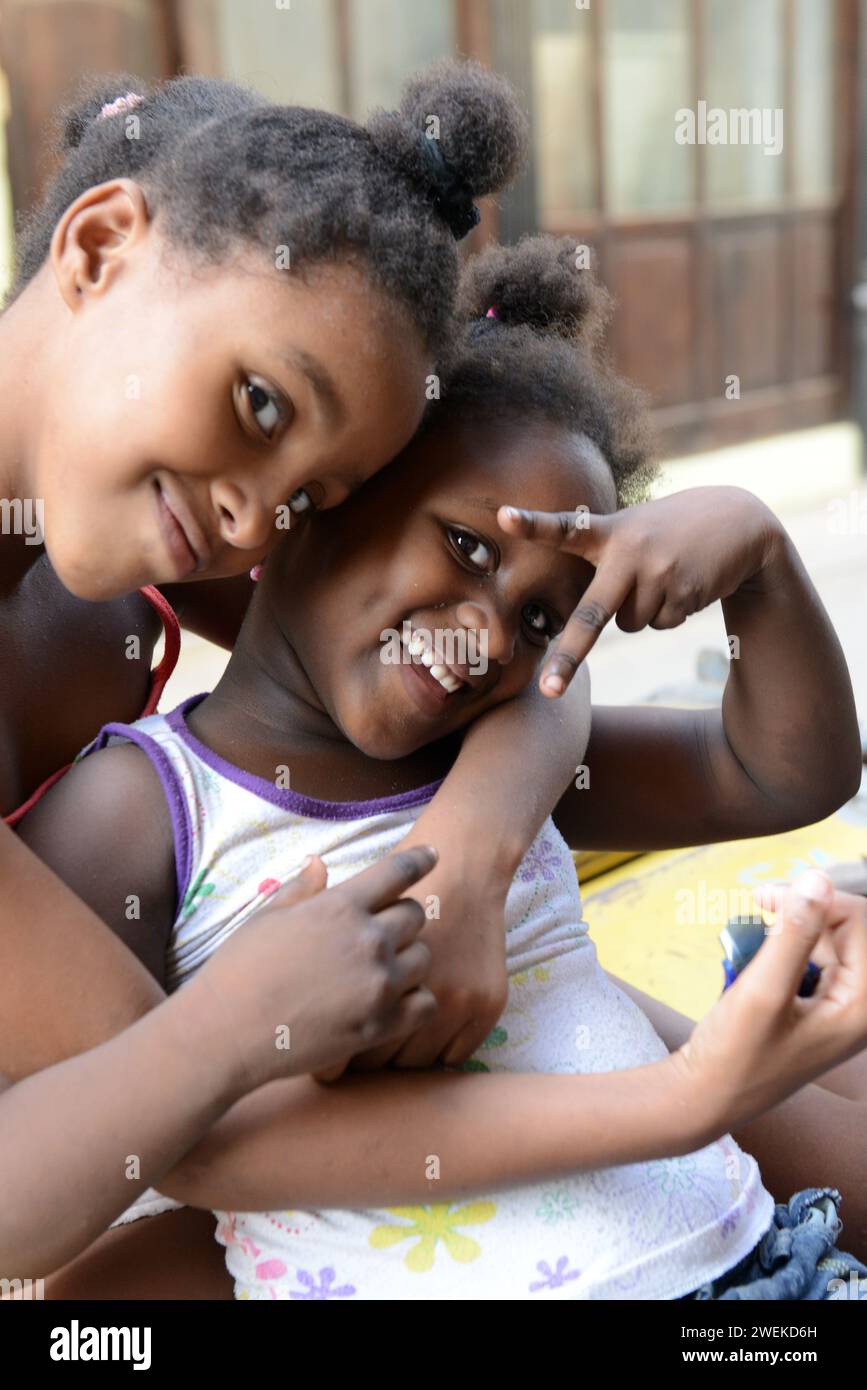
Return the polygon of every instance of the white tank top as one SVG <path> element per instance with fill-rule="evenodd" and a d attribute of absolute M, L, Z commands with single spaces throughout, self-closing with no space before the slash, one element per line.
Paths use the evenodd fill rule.
<path fill-rule="evenodd" d="M 685 1156 L 577 1173 L 565 1180 L 492 1193 L 490 1199 L 441 1204 L 431 1177 L 431 1203 L 419 1207 L 221 1214 L 219 1233 L 241 1298 L 532 1299 L 536 1297 L 674 1299 L 730 1268 L 752 1249 L 771 1222 L 775 1202 L 762 1185 L 756 1161 L 727 1137 Z M 318 801 L 246 773 L 205 747 L 188 729 L 184 716 L 201 695 L 167 716 L 153 715 L 132 726 L 107 725 L 90 749 L 120 740 L 135 742 L 146 752 L 160 776 L 174 827 L 178 904 L 167 960 L 168 989 L 180 986 L 312 853 L 323 856 L 331 885 L 357 873 L 395 847 L 438 788 L 438 783 L 392 797 L 355 803 Z M 644 1014 L 603 972 L 583 916 L 572 854 L 549 818 L 526 855 L 510 888 L 505 916 L 509 998 L 505 1012 L 467 1070 L 594 1074 L 653 1063 L 668 1051 Z M 149 1189 L 120 1221 L 153 1211 L 156 1194 Z M 432 1160 L 421 1136 L 419 1161 Z"/>

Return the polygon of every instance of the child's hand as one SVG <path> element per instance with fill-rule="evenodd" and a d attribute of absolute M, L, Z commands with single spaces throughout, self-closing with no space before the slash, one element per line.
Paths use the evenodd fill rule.
<path fill-rule="evenodd" d="M 423 903 L 435 903 L 440 917 L 427 921 L 419 939 L 428 946 L 433 961 L 426 982 L 437 1002 L 437 1010 L 425 1024 L 407 1038 L 380 1047 L 353 1059 L 352 1070 L 368 1070 L 391 1064 L 402 1067 L 429 1068 L 439 1062 L 457 1068 L 475 1052 L 494 1027 L 505 1006 L 508 993 L 504 922 L 505 900 L 502 892 L 479 873 L 466 872 L 456 881 L 439 868 L 429 875 L 419 896 Z"/>
<path fill-rule="evenodd" d="M 867 902 L 862 898 L 835 892 L 828 877 L 812 870 L 801 875 L 788 890 L 769 890 L 759 897 L 763 906 L 780 910 L 759 951 L 670 1060 L 686 1082 L 701 1130 L 713 1138 L 751 1119 L 867 1045 Z M 823 970 L 813 996 L 801 999 L 797 992 L 808 961 L 811 957 Z"/>
<path fill-rule="evenodd" d="M 233 1040 L 247 1090 L 281 1077 L 328 1071 L 358 1052 L 388 1040 L 399 1044 L 431 1019 L 436 1007 L 432 993 L 422 985 L 430 966 L 430 951 L 418 937 L 426 919 L 420 904 L 402 895 L 429 872 L 436 861 L 436 851 L 422 846 L 400 850 L 338 886 L 324 891 L 327 873 L 317 857 L 221 946 L 186 987 L 192 1007 L 204 1010 L 208 1020 L 203 1036 L 211 1036 L 214 1023 Z"/>
<path fill-rule="evenodd" d="M 502 530 L 587 559 L 596 572 L 574 613 L 554 645 L 540 675 L 540 687 L 547 695 L 560 696 L 612 617 L 623 631 L 634 632 L 648 626 L 660 629 L 675 627 L 716 600 L 728 597 L 765 567 L 783 530 L 774 514 L 753 494 L 734 487 L 701 487 L 609 514 L 527 512 L 501 507 L 497 517 Z"/>

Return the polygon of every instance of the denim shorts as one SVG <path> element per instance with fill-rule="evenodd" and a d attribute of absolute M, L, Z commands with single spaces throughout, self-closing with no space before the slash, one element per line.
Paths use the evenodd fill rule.
<path fill-rule="evenodd" d="M 753 1250 L 732 1269 L 679 1300 L 820 1300 L 858 1297 L 859 1280 L 863 1280 L 860 1297 L 867 1298 L 867 1267 L 854 1257 L 838 1249 L 834 1243 L 843 1229 L 838 1213 L 841 1200 L 840 1193 L 834 1188 L 810 1188 L 797 1193 L 786 1204 L 777 1204 L 771 1226 Z"/>

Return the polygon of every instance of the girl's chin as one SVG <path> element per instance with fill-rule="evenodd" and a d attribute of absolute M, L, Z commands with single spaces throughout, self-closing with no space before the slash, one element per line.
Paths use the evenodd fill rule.
<path fill-rule="evenodd" d="M 377 761 L 393 761 L 410 756 L 430 741 L 430 734 L 412 726 L 405 718 L 388 718 L 388 714 L 395 715 L 383 701 L 378 707 L 384 712 L 384 717 L 374 723 L 369 719 L 372 697 L 365 700 L 365 716 L 357 721 L 340 720 L 339 727 L 345 738 L 367 757 Z"/>
<path fill-rule="evenodd" d="M 94 602 L 108 602 L 126 595 L 134 591 L 141 586 L 133 580 L 126 581 L 115 572 L 102 570 L 94 571 L 90 566 L 68 565 L 56 560 L 47 547 L 48 556 L 57 577 L 63 586 L 73 597 L 83 601 Z"/>
<path fill-rule="evenodd" d="M 399 741 L 389 734 L 382 731 L 373 732 L 367 729 L 356 737 L 348 736 L 350 740 L 366 757 L 378 761 L 395 761 L 409 756 L 418 751 L 426 741 L 420 734 L 417 738 L 409 738 Z"/>

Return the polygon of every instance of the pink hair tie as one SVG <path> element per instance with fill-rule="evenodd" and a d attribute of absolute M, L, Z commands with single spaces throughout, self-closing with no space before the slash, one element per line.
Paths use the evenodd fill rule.
<path fill-rule="evenodd" d="M 99 121 L 126 110 L 132 109 L 142 102 L 143 96 L 130 91 L 125 95 L 119 97 L 112 102 L 104 104 L 97 118 Z"/>
<path fill-rule="evenodd" d="M 485 318 L 499 319 L 500 316 L 496 306 L 491 305 L 493 306 L 489 307 L 485 315 Z"/>

